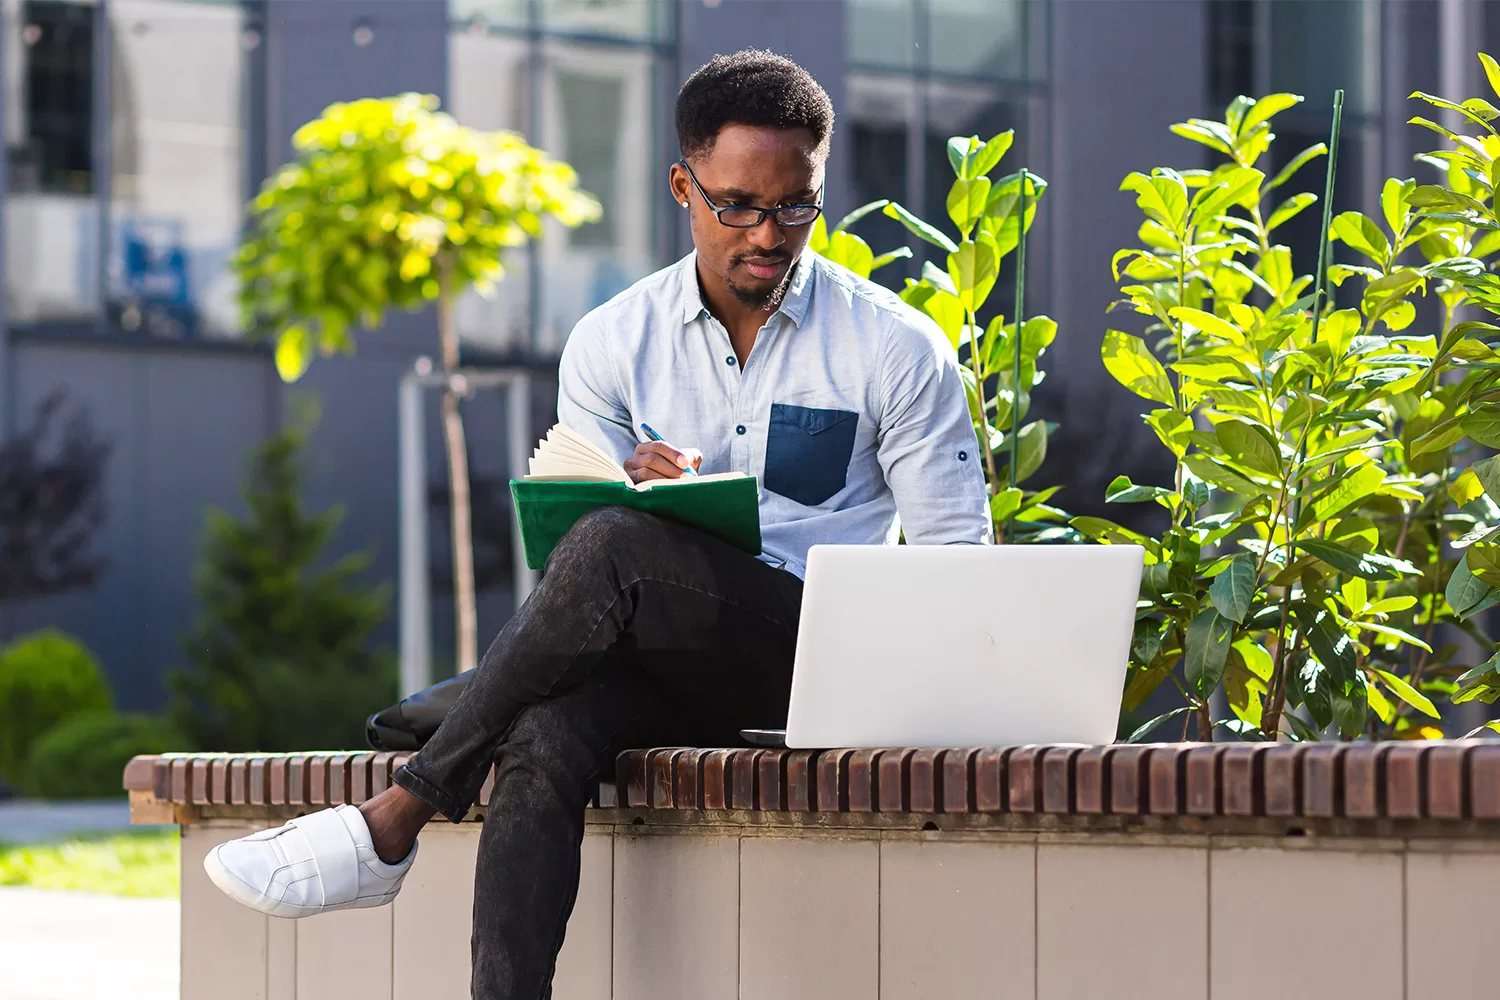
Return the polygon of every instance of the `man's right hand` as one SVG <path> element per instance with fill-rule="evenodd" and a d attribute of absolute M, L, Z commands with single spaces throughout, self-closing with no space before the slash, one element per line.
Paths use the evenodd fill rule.
<path fill-rule="evenodd" d="M 684 469 L 690 467 L 696 471 L 701 465 L 704 456 L 695 449 L 677 449 L 664 442 L 648 441 L 637 444 L 633 455 L 622 464 L 634 483 L 663 478 L 680 478 L 684 473 Z"/>

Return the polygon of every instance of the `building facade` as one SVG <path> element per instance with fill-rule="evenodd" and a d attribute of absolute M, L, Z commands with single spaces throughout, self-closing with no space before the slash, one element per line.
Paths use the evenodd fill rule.
<path fill-rule="evenodd" d="M 431 314 L 401 316 L 360 340 L 356 357 L 317 362 L 297 386 L 282 386 L 264 346 L 244 342 L 227 267 L 255 189 L 290 154 L 293 131 L 333 101 L 411 91 L 434 93 L 466 125 L 513 129 L 573 165 L 606 208 L 602 221 L 515 253 L 495 297 L 465 299 L 458 315 L 469 363 L 530 366 L 538 375 L 533 431 L 552 421 L 551 369 L 573 323 L 588 309 L 691 248 L 664 181 L 675 154 L 671 106 L 680 80 L 715 53 L 762 46 L 797 58 L 831 92 L 839 117 L 826 191 L 831 218 L 871 198 L 896 198 L 927 217 L 943 217 L 948 136 L 1017 129 L 1007 166 L 1026 165 L 1050 181 L 1028 262 L 1028 313 L 1047 312 L 1060 322 L 1037 407 L 1061 424 L 1043 475 L 1068 484 L 1067 505 L 1087 510 L 1118 471 L 1149 475 L 1154 455 L 1129 396 L 1107 381 L 1097 354 L 1111 299 L 1110 254 L 1133 239 L 1138 212 L 1117 185 L 1128 170 L 1207 165 L 1206 152 L 1169 134 L 1171 122 L 1218 115 L 1234 94 L 1294 90 L 1309 99 L 1278 122 L 1287 153 L 1324 137 L 1333 88 L 1348 92 L 1338 209 L 1373 205 L 1382 177 L 1409 174 L 1424 138 L 1404 124 L 1414 88 L 1467 97 L 1480 92 L 1474 51 L 1500 44 L 1500 4 L 1458 0 L 342 0 L 0 0 L 0 127 L 6 147 L 0 166 L 0 440 L 23 433 L 55 391 L 109 449 L 103 468 L 104 519 L 90 542 L 100 570 L 91 586 L 0 605 L 0 639 L 49 624 L 80 635 L 103 660 L 124 708 L 154 707 L 193 615 L 192 572 L 206 507 L 234 509 L 247 451 L 279 427 L 297 393 L 316 395 L 323 413 L 311 450 L 308 504 L 346 508 L 338 547 L 373 551 L 375 576 L 394 580 L 397 554 L 396 391 L 400 376 L 436 348 Z M 497 550 L 506 546 L 504 401 L 481 396 L 467 404 L 481 541 Z M 481 632 L 493 634 L 512 610 L 506 557 L 481 555 Z M 430 418 L 431 552 L 446 551 L 441 448 Z M 912 242 L 896 224 L 874 215 L 856 229 L 879 251 Z M 443 600 L 434 604 L 436 663 L 452 644 Z M 881 274 L 894 283 L 920 267 L 918 258 Z"/>

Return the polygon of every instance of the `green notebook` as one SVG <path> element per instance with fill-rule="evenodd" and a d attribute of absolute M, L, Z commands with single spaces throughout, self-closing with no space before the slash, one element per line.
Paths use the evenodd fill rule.
<path fill-rule="evenodd" d="M 653 481 L 634 487 L 618 463 L 578 435 L 561 426 L 552 429 L 531 458 L 531 474 L 522 480 L 512 480 L 510 486 L 528 567 L 541 570 L 554 547 L 582 516 L 602 506 L 622 506 L 679 521 L 721 539 L 755 556 L 761 552 L 757 480 L 739 473 Z"/>

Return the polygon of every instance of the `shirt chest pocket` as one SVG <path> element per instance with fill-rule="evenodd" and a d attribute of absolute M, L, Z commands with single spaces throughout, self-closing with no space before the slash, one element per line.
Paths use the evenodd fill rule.
<path fill-rule="evenodd" d="M 806 506 L 821 505 L 845 487 L 858 424 L 858 414 L 852 411 L 813 408 L 773 403 L 770 414 L 763 484 L 766 489 Z"/>

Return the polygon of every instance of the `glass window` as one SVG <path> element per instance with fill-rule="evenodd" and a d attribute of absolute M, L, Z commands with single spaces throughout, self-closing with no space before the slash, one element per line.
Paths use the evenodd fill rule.
<path fill-rule="evenodd" d="M 1256 38 L 1256 0 L 1218 0 L 1208 6 L 1209 32 L 1208 68 L 1210 97 L 1216 114 L 1239 95 L 1256 96 L 1255 70 Z"/>
<path fill-rule="evenodd" d="M 543 30 L 561 32 L 619 37 L 646 41 L 663 40 L 671 37 L 672 29 L 670 5 L 662 0 L 540 0 L 540 13 Z"/>
<path fill-rule="evenodd" d="M 448 0 L 450 21 L 458 25 L 469 25 L 482 32 L 487 27 L 526 29 L 528 22 L 528 0 Z"/>
<path fill-rule="evenodd" d="M 854 65 L 895 70 L 909 70 L 917 65 L 919 53 L 917 44 L 915 11 L 913 0 L 847 0 L 845 8 L 845 29 L 848 61 Z"/>
<path fill-rule="evenodd" d="M 1379 78 L 1380 10 L 1368 0 L 1298 0 L 1294 3 L 1269 3 L 1271 88 L 1275 91 L 1287 91 L 1304 95 L 1306 111 L 1325 111 L 1331 108 L 1334 89 L 1345 88 L 1345 109 L 1352 114 L 1372 114 L 1378 111 L 1380 100 Z"/>
<path fill-rule="evenodd" d="M 529 103 L 528 50 L 526 39 L 487 31 L 481 22 L 472 21 L 456 23 L 449 39 L 449 109 L 463 125 L 485 130 L 525 131 Z M 530 332 L 530 261 L 526 249 L 515 249 L 504 258 L 505 275 L 488 297 L 471 290 L 457 302 L 454 321 L 465 344 L 500 353 L 517 350 L 528 344 Z"/>
<path fill-rule="evenodd" d="M 537 347 L 546 353 L 556 353 L 581 316 L 657 268 L 652 210 L 661 198 L 667 168 L 654 154 L 653 60 L 650 51 L 570 44 L 550 40 L 544 44 L 537 136 L 541 146 L 578 169 L 582 186 L 600 199 L 605 213 L 599 222 L 572 231 L 550 224 L 539 250 L 543 271 Z"/>
<path fill-rule="evenodd" d="M 1027 0 L 928 0 L 928 56 L 932 72 L 1010 79 L 1024 79 L 1029 75 L 1026 63 Z"/>
<path fill-rule="evenodd" d="M 947 140 L 953 136 L 979 135 L 983 140 L 1009 129 L 1015 129 L 1015 141 L 991 176 L 997 178 L 1011 173 L 1026 165 L 1044 173 L 1040 164 L 1029 161 L 1028 136 L 1023 106 L 1002 100 L 991 89 L 976 85 L 963 86 L 931 84 L 928 93 L 928 124 L 924 144 L 925 196 L 922 215 L 951 234 L 954 228 L 947 214 L 947 196 L 955 178 L 947 153 Z M 979 316 L 985 322 L 997 312 L 1009 313 L 1013 299 L 1015 253 L 1011 253 L 1002 262 L 996 286 Z M 945 255 L 940 249 L 913 244 L 913 252 L 923 252 L 940 267 L 946 267 Z"/>
<path fill-rule="evenodd" d="M 239 333 L 234 281 L 228 265 L 240 237 L 245 189 L 243 108 L 244 14 L 238 4 L 186 3 L 175 0 L 113 0 L 109 7 L 112 60 L 110 94 L 112 170 L 107 284 L 109 312 L 123 329 L 168 337 L 230 337 Z"/>
<path fill-rule="evenodd" d="M 915 114 L 916 86 L 910 79 L 857 76 L 850 78 L 845 108 L 839 109 L 850 134 L 850 208 L 883 198 L 904 203 L 910 201 L 908 157 L 910 123 Z M 879 254 L 914 241 L 901 224 L 877 212 L 857 222 L 852 229 Z M 894 289 L 902 288 L 904 278 L 917 273 L 908 261 L 899 261 L 873 274 L 873 279 Z M 829 226 L 836 224 L 837 219 L 829 219 Z"/>
<path fill-rule="evenodd" d="M 93 5 L 52 0 L 4 0 L 0 12 L 4 17 L 7 192 L 4 214 L 5 294 L 11 322 L 77 321 L 98 314 L 100 222 L 94 175 L 94 58 L 96 19 Z"/>

